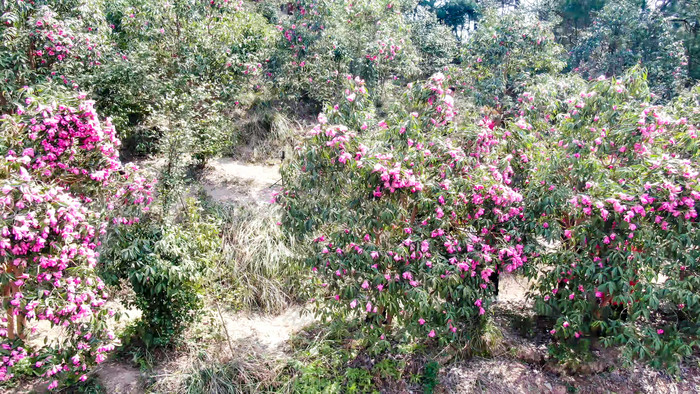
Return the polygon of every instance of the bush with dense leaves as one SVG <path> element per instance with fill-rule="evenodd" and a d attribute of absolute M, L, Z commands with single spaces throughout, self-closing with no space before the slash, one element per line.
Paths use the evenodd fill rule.
<path fill-rule="evenodd" d="M 700 229 L 697 212 L 700 207 L 698 148 L 697 103 L 686 99 L 682 108 L 651 105 L 652 98 L 643 73 L 636 68 L 620 78 L 606 79 L 602 77 L 562 100 L 553 99 L 552 94 L 522 94 L 522 117 L 510 125 L 514 133 L 522 137 L 524 152 L 517 157 L 523 173 L 525 211 L 524 230 L 535 253 L 533 279 L 537 280 L 535 309 L 558 319 L 551 331 L 559 345 L 557 355 L 563 358 L 575 357 L 589 342 L 591 336 L 601 336 L 604 344 L 621 346 L 626 360 L 647 359 L 656 367 L 666 366 L 672 369 L 698 346 L 700 303 L 699 285 Z"/>
<path fill-rule="evenodd" d="M 103 308 L 108 297 L 104 284 L 95 271 L 101 237 L 111 225 L 136 223 L 144 205 L 151 202 L 151 186 L 133 165 L 121 166 L 117 151 L 119 141 L 110 122 L 101 122 L 94 110 L 92 102 L 84 101 L 82 96 L 61 98 L 62 105 L 54 101 L 56 92 L 51 92 L 50 98 L 31 96 L 26 91 L 24 105 L 17 108 L 14 115 L 4 115 L 0 121 L 0 255 L 2 259 L 0 270 L 0 286 L 3 292 L 5 315 L 0 323 L 1 350 L 0 381 L 12 379 L 14 366 L 22 366 L 20 361 L 27 357 L 31 362 L 33 373 L 50 380 L 50 388 L 57 387 L 59 379 L 84 380 L 89 367 L 104 360 L 106 353 L 114 348 L 114 336 L 106 325 L 112 313 Z M 43 321 L 63 329 L 62 334 L 41 346 L 29 344 L 29 338 L 36 330 L 36 323 Z"/>
<path fill-rule="evenodd" d="M 318 292 L 315 299 L 319 314 L 336 318 L 364 319 L 363 332 L 378 345 L 394 333 L 415 338 L 436 338 L 442 342 L 477 337 L 494 294 L 493 274 L 500 270 L 512 271 L 524 264 L 525 258 L 515 222 L 522 212 L 522 196 L 510 187 L 512 172 L 508 159 L 498 160 L 499 146 L 509 136 L 486 125 L 462 125 L 457 122 L 452 97 L 443 84 L 445 76 L 437 74 L 425 83 L 410 85 L 399 102 L 381 119 L 373 118 L 363 81 L 355 78 L 342 103 L 319 115 L 319 123 L 302 142 L 290 164 L 283 169 L 284 191 L 276 198 L 284 209 L 282 225 L 306 248 L 297 249 L 309 269 Z"/>
<path fill-rule="evenodd" d="M 652 92 L 657 96 L 655 102 L 659 99 L 668 99 L 676 95 L 685 85 L 688 78 L 688 64 L 687 53 L 682 40 L 673 32 L 673 27 L 660 12 L 641 7 L 639 2 L 625 0 L 607 3 L 593 21 L 591 27 L 571 50 L 570 67 L 588 79 L 595 78 L 602 74 L 608 77 L 620 75 L 627 69 L 639 63 L 648 70 L 648 82 Z"/>
<path fill-rule="evenodd" d="M 238 2 L 204 2 L 176 1 L 164 6 L 161 2 L 146 0 L 120 0 L 105 4 L 105 16 L 112 26 L 111 40 L 114 46 L 90 85 L 100 109 L 106 114 L 112 116 L 131 155 L 156 154 L 161 137 L 172 130 L 189 135 L 190 145 L 182 148 L 181 152 L 193 154 L 201 164 L 214 155 L 220 154 L 236 130 L 230 121 L 232 112 L 244 97 L 263 89 L 262 74 L 263 65 L 273 44 L 274 30 L 261 15 L 249 11 Z"/>
<path fill-rule="evenodd" d="M 322 2 L 315 0 L 304 0 L 290 3 L 291 18 L 276 26 L 280 33 L 280 42 L 276 53 L 270 64 L 271 74 L 285 96 L 309 98 L 320 103 L 334 102 L 338 98 L 344 84 L 344 76 L 350 74 L 361 76 L 372 89 L 380 90 L 384 83 L 395 78 L 412 76 L 418 72 L 415 64 L 418 60 L 418 55 L 411 41 L 411 33 L 401 6 L 409 2 L 382 0 L 378 1 L 363 0 L 350 3 L 339 1 Z"/>
<path fill-rule="evenodd" d="M 425 77 L 429 76 L 435 72 L 440 71 L 446 66 L 450 65 L 454 61 L 458 54 L 458 44 L 448 26 L 440 23 L 435 14 L 427 11 L 423 7 L 419 7 L 412 13 L 407 16 L 411 33 L 411 40 L 416 48 L 420 57 L 418 65 L 419 73 Z"/>
<path fill-rule="evenodd" d="M 206 221 L 195 202 L 190 199 L 178 219 L 160 217 L 153 215 L 130 227 L 113 231 L 106 240 L 101 262 L 105 279 L 116 285 L 122 279 L 129 282 L 135 294 L 134 300 L 128 302 L 142 311 L 142 316 L 135 329 L 134 338 L 147 346 L 164 346 L 172 344 L 188 325 L 199 318 L 204 302 L 204 282 L 208 268 L 216 261 L 221 248 L 216 222 Z"/>
<path fill-rule="evenodd" d="M 556 42 L 550 26 L 546 23 L 532 20 L 522 13 L 518 12 L 502 15 L 489 10 L 464 47 L 462 55 L 460 70 L 465 76 L 461 86 L 477 105 L 487 105 L 504 113 L 514 107 L 514 101 L 535 76 L 542 74 L 557 74 L 566 66 L 562 60 L 565 54 L 563 48 Z"/>

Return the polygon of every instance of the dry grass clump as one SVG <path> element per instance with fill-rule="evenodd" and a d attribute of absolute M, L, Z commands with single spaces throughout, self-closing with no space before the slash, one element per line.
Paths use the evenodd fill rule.
<path fill-rule="evenodd" d="M 223 243 L 222 261 L 215 269 L 216 282 L 222 287 L 220 291 L 222 300 L 239 309 L 260 311 L 270 313 L 278 313 L 300 298 L 300 268 L 294 261 L 283 234 L 277 223 L 277 210 L 273 207 L 263 207 L 259 209 L 251 209 L 235 206 L 219 205 L 215 208 L 217 213 L 223 220 L 221 232 Z"/>

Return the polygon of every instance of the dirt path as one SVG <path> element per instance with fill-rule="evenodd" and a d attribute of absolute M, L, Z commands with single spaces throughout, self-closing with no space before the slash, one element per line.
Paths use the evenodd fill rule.
<path fill-rule="evenodd" d="M 261 205 L 269 202 L 272 192 L 279 189 L 276 184 L 281 178 L 279 171 L 279 165 L 261 165 L 244 163 L 228 158 L 221 158 L 210 163 L 205 170 L 202 182 L 205 191 L 213 200 L 222 202 L 253 203 Z"/>
<path fill-rule="evenodd" d="M 260 314 L 239 313 L 230 315 L 224 314 L 224 318 L 226 330 L 231 339 L 234 350 L 238 346 L 253 346 L 269 355 L 277 357 L 284 357 L 284 345 L 293 334 L 316 321 L 311 313 L 298 305 L 294 305 L 279 315 L 275 316 Z"/>
<path fill-rule="evenodd" d="M 292 335 L 315 321 L 314 317 L 300 305 L 294 305 L 278 315 L 240 312 L 234 313 L 222 311 L 221 317 L 214 311 L 216 328 L 221 338 L 216 343 L 210 344 L 205 349 L 205 358 L 223 360 L 247 354 L 254 354 L 261 358 L 286 358 L 285 345 Z M 207 195 L 216 201 L 255 206 L 259 209 L 265 209 L 274 191 L 279 190 L 276 184 L 280 179 L 279 165 L 265 165 L 245 163 L 227 158 L 212 161 L 205 170 L 201 180 L 202 186 Z M 160 392 L 172 392 L 181 389 L 184 377 L 200 362 L 187 348 L 179 355 L 175 354 L 167 360 L 162 360 L 156 368 L 155 375 L 156 383 L 150 389 Z"/>
<path fill-rule="evenodd" d="M 618 369 L 611 366 L 616 360 L 608 360 L 609 367 L 604 370 L 585 373 L 567 374 L 532 365 L 507 357 L 496 357 L 489 359 L 477 358 L 449 366 L 445 369 L 442 383 L 448 393 L 490 393 L 497 394 L 548 393 L 559 394 L 576 393 L 583 394 L 616 393 L 632 394 L 641 393 L 657 394 L 664 393 L 699 393 L 700 377 L 689 373 L 684 380 L 676 381 L 667 375 L 640 364 L 628 369 Z"/>

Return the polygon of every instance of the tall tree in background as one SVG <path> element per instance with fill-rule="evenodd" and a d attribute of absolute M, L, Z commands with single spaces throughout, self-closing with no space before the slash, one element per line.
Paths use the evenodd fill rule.
<path fill-rule="evenodd" d="M 597 14 L 588 30 L 571 49 L 570 67 L 579 72 L 585 77 L 594 78 L 602 74 L 609 76 L 618 75 L 636 64 L 641 64 L 648 72 L 648 78 L 652 92 L 660 98 L 667 99 L 674 96 L 687 82 L 688 62 L 683 42 L 675 33 L 673 27 L 659 10 L 651 9 L 638 1 L 627 1 L 606 4 Z"/>
<path fill-rule="evenodd" d="M 458 40 L 462 40 L 464 36 L 465 30 L 469 30 L 470 23 L 477 20 L 480 14 L 479 12 L 480 6 L 477 0 L 421 0 L 418 5 L 426 8 L 435 13 L 439 21 L 450 27 L 453 33 Z"/>
<path fill-rule="evenodd" d="M 575 45 L 580 36 L 585 33 L 592 23 L 594 18 L 594 14 L 605 6 L 607 0 L 546 0 L 534 6 L 541 18 L 549 19 L 553 16 L 557 17 L 559 21 L 554 29 L 558 41 L 564 45 Z"/>
<path fill-rule="evenodd" d="M 656 9 L 668 16 L 669 22 L 673 23 L 676 33 L 683 41 L 686 51 L 686 55 L 688 59 L 688 73 L 691 78 L 695 80 L 700 79 L 700 0 L 664 0 L 656 3 Z"/>

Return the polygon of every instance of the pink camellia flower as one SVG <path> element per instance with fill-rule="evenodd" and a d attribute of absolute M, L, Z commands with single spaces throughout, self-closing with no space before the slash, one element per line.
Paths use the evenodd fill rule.
<path fill-rule="evenodd" d="M 431 330 L 428 335 L 431 338 L 435 337 L 435 335 L 436 335 L 434 330 Z"/>
<path fill-rule="evenodd" d="M 543 223 L 543 228 L 547 229 L 549 226 L 550 225 L 546 222 Z"/>
<path fill-rule="evenodd" d="M 437 214 L 437 218 L 439 219 L 443 217 L 444 215 L 444 214 L 443 210 L 439 207 L 435 209 L 435 211 Z"/>
<path fill-rule="evenodd" d="M 658 329 L 657 332 L 657 334 L 662 335 L 664 332 L 664 330 L 662 329 Z"/>
<path fill-rule="evenodd" d="M 420 325 L 424 325 L 425 324 L 425 320 L 422 318 L 421 317 L 418 321 Z"/>
<path fill-rule="evenodd" d="M 353 310 L 357 305 L 357 300 L 355 299 L 350 302 L 350 306 Z"/>
<path fill-rule="evenodd" d="M 566 230 L 565 229 L 564 234 L 566 238 L 571 238 L 572 236 L 572 232 L 570 230 Z"/>
<path fill-rule="evenodd" d="M 568 322 L 564 322 L 563 325 L 564 329 L 565 328 L 569 327 L 570 324 Z"/>
<path fill-rule="evenodd" d="M 352 158 L 352 156 L 347 152 L 343 152 L 338 158 L 338 162 L 345 164 L 346 162 Z"/>
<path fill-rule="evenodd" d="M 351 94 L 346 97 L 346 99 L 350 102 L 354 102 L 356 98 L 356 94 L 354 93 Z"/>

